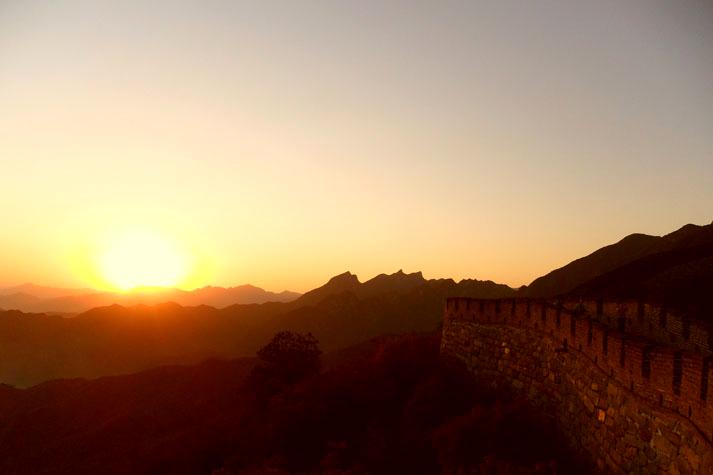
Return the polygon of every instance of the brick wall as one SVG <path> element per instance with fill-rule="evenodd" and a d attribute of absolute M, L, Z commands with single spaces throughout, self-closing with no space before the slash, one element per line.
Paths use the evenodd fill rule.
<path fill-rule="evenodd" d="M 713 473 L 713 379 L 708 330 L 703 324 L 688 321 L 661 308 L 636 302 L 553 302 L 523 299 L 491 300 L 453 298 L 446 301 L 442 346 L 443 353 L 463 360 L 474 373 L 511 386 L 554 413 L 575 447 L 589 453 L 603 472 L 633 473 Z"/>

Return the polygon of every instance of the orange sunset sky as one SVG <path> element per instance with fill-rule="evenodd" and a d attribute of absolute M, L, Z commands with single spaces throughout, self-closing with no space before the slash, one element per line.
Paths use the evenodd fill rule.
<path fill-rule="evenodd" d="M 510 0 L 496 2 L 314 1 L 274 2 L 96 1 L 29 1 L 0 3 L 0 286 L 23 283 L 117 289 L 141 285 L 176 285 L 183 288 L 250 283 L 274 290 L 307 290 L 348 269 L 365 279 L 382 272 L 422 270 L 426 277 L 481 278 L 517 286 L 632 232 L 663 234 L 688 223 L 710 223 L 713 210 L 713 3 L 700 1 L 671 2 L 646 0 L 586 2 L 555 0 L 533 4 Z"/>

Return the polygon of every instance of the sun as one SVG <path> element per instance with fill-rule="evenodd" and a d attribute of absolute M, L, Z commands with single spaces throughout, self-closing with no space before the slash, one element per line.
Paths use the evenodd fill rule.
<path fill-rule="evenodd" d="M 99 257 L 99 269 L 104 281 L 117 290 L 126 291 L 139 287 L 175 287 L 186 277 L 188 265 L 186 256 L 175 242 L 159 235 L 143 231 L 135 231 L 114 237 L 107 245 Z"/>

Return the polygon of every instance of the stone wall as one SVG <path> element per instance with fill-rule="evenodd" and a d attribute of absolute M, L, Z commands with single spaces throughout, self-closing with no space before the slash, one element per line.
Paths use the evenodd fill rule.
<path fill-rule="evenodd" d="M 711 356 L 713 348 L 713 333 L 707 324 L 691 317 L 680 310 L 669 309 L 665 306 L 630 300 L 618 301 L 606 301 L 601 300 L 564 300 L 557 304 L 571 311 L 577 310 L 580 314 L 585 315 L 610 327 L 619 329 L 625 333 L 644 337 L 658 343 L 675 347 Z M 539 302 L 549 304 L 545 300 Z M 556 305 L 550 301 L 549 305 Z"/>
<path fill-rule="evenodd" d="M 463 360 L 471 371 L 479 376 L 510 387 L 556 417 L 575 449 L 589 454 L 603 473 L 713 473 L 713 379 L 707 335 L 693 343 L 692 324 L 684 337 L 682 328 L 668 324 L 667 329 L 681 329 L 680 338 L 671 341 L 670 335 L 654 325 L 649 329 L 646 313 L 638 303 L 632 313 L 628 305 L 595 303 L 592 313 L 586 305 L 578 302 L 575 306 L 538 300 L 483 300 L 454 298 L 447 301 L 443 328 L 442 353 Z"/>

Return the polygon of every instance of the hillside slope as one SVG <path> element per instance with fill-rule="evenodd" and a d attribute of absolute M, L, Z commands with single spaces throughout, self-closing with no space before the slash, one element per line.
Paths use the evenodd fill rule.
<path fill-rule="evenodd" d="M 163 367 L 132 375 L 109 377 L 93 380 L 78 379 L 53 381 L 24 390 L 0 386 L 0 472 L 6 474 L 66 474 L 211 473 L 212 455 L 225 450 L 225 443 L 248 407 L 243 387 L 245 379 L 254 364 L 254 358 L 229 361 L 209 361 L 194 367 Z"/>
<path fill-rule="evenodd" d="M 353 344 L 381 334 L 432 330 L 440 324 L 443 301 L 447 296 L 502 297 L 514 295 L 514 290 L 491 282 L 439 280 L 421 280 L 397 272 L 374 283 L 361 284 L 355 276 L 339 276 L 330 280 L 326 285 L 291 302 L 231 306 L 221 309 L 206 306 L 184 307 L 174 303 L 146 306 L 123 307 L 116 305 L 97 308 L 71 318 L 9 311 L 0 313 L 0 382 L 24 387 L 51 379 L 77 377 L 93 377 L 134 372 L 160 365 L 195 363 L 210 357 L 235 357 L 251 355 L 275 333 L 281 330 L 309 331 L 319 338 L 324 349 L 330 350 Z"/>
<path fill-rule="evenodd" d="M 572 295 L 592 297 L 591 296 L 610 298 L 633 298 L 668 304 L 676 307 L 697 309 L 699 314 L 703 308 L 710 308 L 713 294 L 713 243 L 658 252 L 636 260 L 582 284 L 572 291 Z"/>
<path fill-rule="evenodd" d="M 128 293 L 98 292 L 85 289 L 58 289 L 41 287 L 29 284 L 0 290 L 0 307 L 34 313 L 76 314 L 98 307 L 116 304 L 125 306 L 142 305 L 152 305 L 167 302 L 174 302 L 186 306 L 207 305 L 220 308 L 236 304 L 247 304 L 271 302 L 287 302 L 295 300 L 300 294 L 287 291 L 275 293 L 250 285 L 245 285 L 234 287 L 205 287 L 190 291 L 168 288 L 138 288 Z"/>
<path fill-rule="evenodd" d="M 688 302 L 699 306 L 713 290 L 713 225 L 699 226 L 689 224 L 674 232 L 660 237 L 637 234 L 629 236 L 617 243 L 603 248 L 533 281 L 522 293 L 531 297 L 551 297 L 568 294 L 582 296 L 622 298 L 641 298 L 675 304 Z"/>

